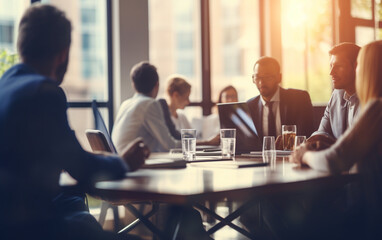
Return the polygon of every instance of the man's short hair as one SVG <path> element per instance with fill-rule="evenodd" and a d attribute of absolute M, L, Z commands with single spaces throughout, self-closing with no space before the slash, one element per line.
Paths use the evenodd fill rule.
<path fill-rule="evenodd" d="M 48 4 L 41 4 L 37 3 L 34 4 L 26 10 L 20 21 L 19 28 L 19 32 L 17 44 L 18 51 L 22 59 L 26 61 L 45 61 L 50 60 L 60 52 L 71 45 L 71 29 L 72 29 L 70 21 L 66 18 L 65 13 L 53 6 Z"/>
<path fill-rule="evenodd" d="M 131 68 L 130 76 L 132 80 L 134 83 L 136 90 L 141 93 L 146 94 L 150 93 L 158 82 L 159 78 L 156 68 L 156 67 L 147 62 L 141 62 L 135 65 L 134 65 L 132 69 Z"/>
<path fill-rule="evenodd" d="M 356 63 L 358 54 L 360 49 L 360 47 L 353 43 L 347 42 L 343 42 L 345 43 L 341 43 L 333 47 L 329 52 L 330 55 L 344 54 L 344 55 L 352 64 Z"/>
<path fill-rule="evenodd" d="M 253 69 L 255 69 L 255 68 L 257 64 L 262 65 L 272 65 L 275 69 L 278 72 L 276 73 L 280 73 L 280 65 L 278 61 L 274 58 L 272 57 L 264 56 L 260 58 L 255 62 Z"/>

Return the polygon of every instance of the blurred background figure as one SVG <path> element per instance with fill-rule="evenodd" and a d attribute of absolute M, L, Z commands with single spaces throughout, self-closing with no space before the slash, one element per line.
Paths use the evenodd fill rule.
<path fill-rule="evenodd" d="M 198 122 L 194 119 L 192 123 L 197 126 L 199 125 L 199 126 L 202 130 L 202 138 L 204 139 L 208 139 L 215 136 L 219 135 L 220 130 L 220 126 L 219 117 L 217 106 L 215 106 L 212 110 L 212 114 L 208 116 L 204 117 L 202 121 Z M 221 90 L 218 96 L 219 96 L 217 103 L 223 103 L 238 102 L 238 93 L 235 87 L 231 85 L 228 85 Z"/>
<path fill-rule="evenodd" d="M 190 103 L 189 97 L 191 92 L 191 86 L 185 79 L 185 78 L 179 75 L 171 75 L 168 79 L 167 93 L 169 98 L 168 105 L 169 110 L 171 115 L 171 119 L 175 126 L 176 130 L 180 131 L 182 129 L 188 129 L 192 128 L 189 121 L 185 115 L 182 110 Z"/>
<path fill-rule="evenodd" d="M 224 88 L 220 91 L 219 96 L 218 103 L 223 103 L 238 102 L 238 94 L 236 89 L 231 85 L 228 86 Z"/>

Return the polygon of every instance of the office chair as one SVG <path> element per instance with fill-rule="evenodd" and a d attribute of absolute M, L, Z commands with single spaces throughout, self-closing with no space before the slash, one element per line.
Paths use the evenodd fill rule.
<path fill-rule="evenodd" d="M 92 108 L 95 122 L 95 126 L 97 130 L 89 130 L 89 129 L 85 131 L 87 137 L 90 145 L 93 151 L 103 151 L 118 154 L 103 119 L 97 107 L 97 103 L 94 99 L 92 103 Z M 159 207 L 157 203 L 149 203 L 153 207 L 147 214 L 142 214 L 144 211 L 144 205 L 146 203 L 139 203 L 139 210 L 135 208 L 132 204 L 125 204 L 125 206 L 137 219 L 127 226 L 118 232 L 119 234 L 123 233 L 128 232 L 137 226 L 142 221 L 150 230 L 154 232 L 159 232 L 151 223 L 148 219 L 152 216 L 157 212 Z M 103 226 L 106 217 L 107 209 L 112 208 L 114 215 L 114 230 L 116 231 L 119 226 L 119 220 L 118 207 L 104 201 L 102 201 L 100 216 L 98 222 Z"/>
<path fill-rule="evenodd" d="M 92 107 L 94 118 L 95 123 L 95 127 L 98 131 L 87 130 L 86 133 L 90 145 L 93 151 L 103 151 L 116 153 L 116 150 L 111 140 L 110 135 L 100 112 L 99 112 L 96 100 L 92 100 Z M 103 227 L 106 217 L 107 209 L 111 208 L 113 212 L 114 218 L 114 229 L 116 232 L 120 225 L 119 220 L 118 206 L 115 206 L 107 202 L 102 201 L 100 214 L 98 221 Z"/>

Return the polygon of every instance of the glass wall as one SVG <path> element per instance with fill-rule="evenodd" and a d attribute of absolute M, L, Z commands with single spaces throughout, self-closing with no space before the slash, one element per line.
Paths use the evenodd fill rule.
<path fill-rule="evenodd" d="M 328 52 L 331 48 L 333 44 L 332 39 L 332 13 L 331 6 L 332 4 L 330 0 L 313 0 L 309 1 L 301 0 L 281 0 L 282 22 L 282 68 L 283 78 L 282 83 L 283 87 L 303 89 L 307 90 L 311 96 L 312 102 L 319 103 L 325 103 L 329 100 L 332 89 L 330 82 L 329 71 L 329 56 Z"/>

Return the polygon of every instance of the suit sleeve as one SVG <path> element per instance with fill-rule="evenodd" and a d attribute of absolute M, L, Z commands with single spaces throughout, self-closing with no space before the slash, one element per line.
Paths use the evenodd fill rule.
<path fill-rule="evenodd" d="M 309 95 L 307 91 L 303 91 L 301 95 L 300 103 L 297 103 L 296 106 L 300 106 L 300 117 L 298 121 L 298 126 L 297 131 L 298 131 L 298 135 L 310 136 L 314 130 L 314 125 L 313 108 L 311 100 Z M 300 132 L 299 129 L 300 129 L 302 130 Z"/>
<path fill-rule="evenodd" d="M 36 103 L 38 107 L 37 113 L 39 117 L 42 130 L 39 137 L 46 146 L 43 154 L 51 163 L 56 165 L 67 171 L 77 180 L 84 183 L 90 183 L 99 180 L 122 178 L 128 170 L 128 166 L 117 156 L 105 156 L 95 155 L 83 150 L 74 133 L 69 126 L 66 113 L 67 107 L 66 97 L 62 89 L 51 83 L 45 83 L 40 89 L 39 97 Z"/>

